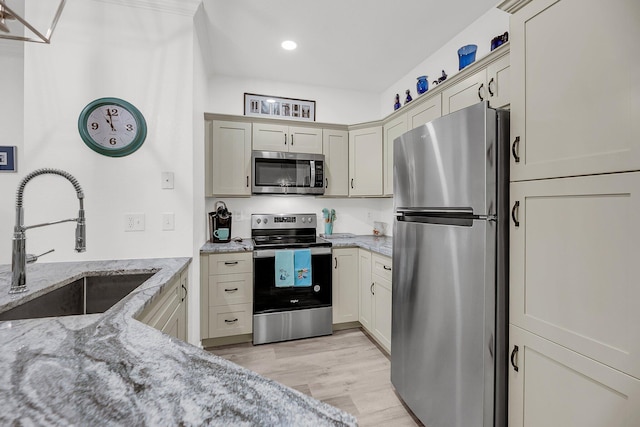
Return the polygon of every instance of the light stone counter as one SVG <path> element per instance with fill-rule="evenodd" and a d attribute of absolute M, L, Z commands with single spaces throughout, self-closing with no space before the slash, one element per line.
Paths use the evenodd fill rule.
<path fill-rule="evenodd" d="M 154 275 L 129 295 L 103 314 L 0 322 L 0 425 L 49 425 L 56 426 L 79 425 L 188 425 L 329 426 L 356 425 L 356 418 L 335 408 L 186 343 L 168 336 L 134 319 L 149 304 L 190 264 L 190 258 L 157 259 L 38 264 L 27 266 L 28 293 L 17 296 L 8 296 L 11 277 L 10 266 L 0 266 L 0 312 L 86 275 L 157 271 Z"/>
<path fill-rule="evenodd" d="M 334 235 L 327 238 L 333 245 L 333 248 L 348 247 L 359 247 L 390 257 L 392 256 L 392 236 L 356 235 L 344 233 Z M 244 252 L 253 250 L 252 238 L 244 238 L 241 242 L 219 243 L 212 243 L 208 242 L 203 245 L 200 250 L 200 254 L 210 254 L 232 252 Z M 326 237 L 322 234 L 321 237 Z"/>

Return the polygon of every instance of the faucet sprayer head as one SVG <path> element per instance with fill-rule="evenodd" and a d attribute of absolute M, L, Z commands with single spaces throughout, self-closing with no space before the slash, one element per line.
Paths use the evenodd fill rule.
<path fill-rule="evenodd" d="M 86 249 L 86 231 L 85 214 L 84 209 L 80 209 L 78 213 L 77 225 L 75 234 L 76 244 L 75 248 L 76 252 L 84 252 Z"/>

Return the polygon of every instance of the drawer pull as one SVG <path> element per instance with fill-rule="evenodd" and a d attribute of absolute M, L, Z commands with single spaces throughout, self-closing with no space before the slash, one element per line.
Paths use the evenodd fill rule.
<path fill-rule="evenodd" d="M 513 219 L 515 227 L 519 227 L 520 224 L 518 220 L 519 212 L 520 201 L 516 201 L 513 206 L 511 213 L 512 221 Z"/>
<path fill-rule="evenodd" d="M 520 158 L 518 153 L 519 151 L 519 149 L 520 137 L 518 136 L 517 135 L 512 145 L 512 154 L 514 158 L 516 164 L 520 162 Z"/>
<path fill-rule="evenodd" d="M 325 188 L 328 188 L 328 178 L 325 178 Z"/>
<path fill-rule="evenodd" d="M 392 269 L 392 268 L 385 265 L 384 264 L 383 268 L 388 271 L 391 271 Z"/>
<path fill-rule="evenodd" d="M 337 269 L 338 263 L 337 257 L 334 257 L 335 263 L 334 269 Z"/>
<path fill-rule="evenodd" d="M 239 288 L 225 288 L 225 292 L 234 292 L 238 291 Z"/>
<path fill-rule="evenodd" d="M 181 284 L 182 289 L 184 290 L 184 294 L 181 299 L 181 302 L 184 302 L 185 298 L 186 299 L 188 292 L 187 288 L 183 285 L 185 284 Z"/>
<path fill-rule="evenodd" d="M 372 283 L 370 287 L 370 291 L 372 295 L 375 295 L 373 288 L 374 287 L 374 283 Z"/>
<path fill-rule="evenodd" d="M 516 364 L 515 359 L 517 356 L 518 351 L 519 349 L 517 345 L 515 345 L 511 353 L 510 360 L 512 366 L 515 371 L 518 372 L 519 370 L 518 366 Z"/>
<path fill-rule="evenodd" d="M 236 318 L 232 320 L 226 320 L 225 318 L 225 323 L 230 324 L 236 323 L 238 320 L 238 318 Z"/>
<path fill-rule="evenodd" d="M 223 264 L 231 266 L 232 265 L 237 265 L 238 263 L 238 261 L 227 261 Z"/>

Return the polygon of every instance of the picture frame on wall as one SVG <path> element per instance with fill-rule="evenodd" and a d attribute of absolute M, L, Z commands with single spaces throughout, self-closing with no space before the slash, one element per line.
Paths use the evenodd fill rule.
<path fill-rule="evenodd" d="M 17 172 L 16 146 L 0 146 L 0 172 Z"/>
<path fill-rule="evenodd" d="M 316 102 L 311 100 L 306 100 L 255 94 L 249 93 L 244 93 L 244 115 L 249 116 L 290 120 L 305 121 L 315 121 L 316 117 Z"/>

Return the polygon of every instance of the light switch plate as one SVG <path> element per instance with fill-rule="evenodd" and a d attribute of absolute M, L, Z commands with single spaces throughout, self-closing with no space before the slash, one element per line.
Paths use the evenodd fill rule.
<path fill-rule="evenodd" d="M 175 226 L 175 217 L 173 212 L 169 212 L 167 213 L 162 213 L 162 230 L 165 231 L 170 231 L 174 230 Z"/>
<path fill-rule="evenodd" d="M 162 189 L 174 189 L 174 173 L 172 172 L 162 172 L 161 175 L 162 185 Z"/>

